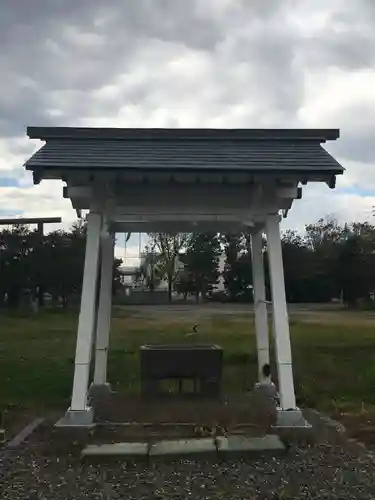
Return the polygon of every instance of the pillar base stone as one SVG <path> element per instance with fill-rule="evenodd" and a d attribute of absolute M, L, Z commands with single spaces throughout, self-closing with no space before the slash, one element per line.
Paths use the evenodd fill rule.
<path fill-rule="evenodd" d="M 312 427 L 305 419 L 302 412 L 299 408 L 295 408 L 286 410 L 279 407 L 277 409 L 277 418 L 276 425 L 272 426 L 275 428 L 285 429 L 292 428 L 299 428 L 308 429 Z"/>
<path fill-rule="evenodd" d="M 112 394 L 113 394 L 113 392 L 110 384 L 108 383 L 100 384 L 96 384 L 92 383 L 89 388 L 88 393 L 88 397 L 91 399 L 100 399 L 104 397 L 106 397 Z"/>
<path fill-rule="evenodd" d="M 92 407 L 87 407 L 83 410 L 73 410 L 69 408 L 65 414 L 54 426 L 58 428 L 69 427 L 82 427 L 87 428 L 95 426 L 94 421 L 94 413 Z"/>
<path fill-rule="evenodd" d="M 278 405 L 280 404 L 280 399 L 278 391 L 274 383 L 273 384 L 270 380 L 266 380 L 261 382 L 257 382 L 254 387 L 254 393 L 274 402 Z"/>

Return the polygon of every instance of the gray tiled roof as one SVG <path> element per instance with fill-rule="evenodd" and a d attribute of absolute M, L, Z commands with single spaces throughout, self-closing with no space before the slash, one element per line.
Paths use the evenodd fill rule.
<path fill-rule="evenodd" d="M 28 170 L 107 169 L 120 169 L 131 170 L 136 169 L 157 171 L 181 169 L 188 171 L 220 171 L 263 172 L 279 171 L 292 172 L 320 172 L 334 175 L 342 173 L 344 169 L 320 144 L 326 140 L 338 138 L 338 130 L 257 130 L 163 129 L 93 129 L 47 128 L 28 128 L 29 137 L 46 140 L 46 144 L 29 159 L 25 165 Z"/>

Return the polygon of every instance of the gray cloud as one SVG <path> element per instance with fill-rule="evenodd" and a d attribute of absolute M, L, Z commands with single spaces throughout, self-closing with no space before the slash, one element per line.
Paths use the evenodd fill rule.
<path fill-rule="evenodd" d="M 94 92 L 122 75 L 129 75 L 130 84 L 125 83 L 120 105 L 128 103 L 139 107 L 141 117 L 148 110 L 165 105 L 165 101 L 157 101 L 166 94 L 186 95 L 185 82 L 176 74 L 173 81 L 166 82 L 163 78 L 163 53 L 167 58 L 173 47 L 175 53 L 188 49 L 216 56 L 216 64 L 212 76 L 217 82 L 201 81 L 199 87 L 213 85 L 212 94 L 216 96 L 218 110 L 229 106 L 248 93 L 259 94 L 273 107 L 280 101 L 285 109 L 295 110 L 288 89 L 294 87 L 294 98 L 298 94 L 295 84 L 291 85 L 296 76 L 292 67 L 293 57 L 293 46 L 286 30 L 277 29 L 277 16 L 283 14 L 283 10 L 276 0 L 268 2 L 225 1 L 141 0 L 134 2 L 92 0 L 56 2 L 9 0 L 2 7 L 0 19 L 0 41 L 2 45 L 0 57 L 0 73 L 4 75 L 0 100 L 0 133 L 5 136 L 19 135 L 25 123 L 46 124 L 76 124 L 79 120 L 101 115 L 116 116 L 120 101 L 106 99 L 103 103 Z M 142 78 L 131 85 L 132 75 L 142 63 L 146 70 Z M 278 69 L 281 79 L 274 92 L 270 83 Z"/>
<path fill-rule="evenodd" d="M 324 30 L 317 39 L 310 40 L 307 45 L 306 52 L 307 62 L 316 66 L 332 66 L 351 71 L 368 67 L 374 65 L 375 61 L 375 34 L 371 33 L 351 33 L 349 26 L 346 30 L 338 34 L 331 28 Z"/>
<path fill-rule="evenodd" d="M 355 130 L 345 133 L 345 128 L 341 136 L 342 140 L 337 142 L 332 149 L 333 149 L 334 154 L 345 160 L 355 161 L 375 165 L 374 133 L 374 129 L 369 130 L 366 134 L 359 130 Z"/>
<path fill-rule="evenodd" d="M 334 5 L 327 19 L 318 30 L 304 38 L 302 42 L 306 63 L 313 66 L 324 67 L 335 67 L 350 71 L 374 66 L 375 60 L 375 3 L 371 0 L 358 0 L 352 3 L 345 0 L 335 0 L 326 6 Z"/>

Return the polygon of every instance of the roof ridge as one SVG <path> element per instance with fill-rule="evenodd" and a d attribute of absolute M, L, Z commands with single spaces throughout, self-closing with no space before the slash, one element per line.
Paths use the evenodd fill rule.
<path fill-rule="evenodd" d="M 313 140 L 319 142 L 324 142 L 328 140 L 336 140 L 339 136 L 339 129 L 284 129 L 280 128 L 272 129 L 223 129 L 201 128 L 101 128 L 75 127 L 27 127 L 27 133 L 30 139 L 52 140 L 50 139 L 101 140 L 147 140 L 168 141 L 185 140 L 189 141 L 194 140 L 202 140 L 211 141 L 228 139 L 229 140 L 240 140 L 244 141 L 263 140 L 269 141 L 280 140 Z"/>

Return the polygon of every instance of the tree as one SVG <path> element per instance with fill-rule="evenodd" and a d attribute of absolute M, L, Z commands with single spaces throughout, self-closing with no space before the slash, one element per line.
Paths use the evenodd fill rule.
<path fill-rule="evenodd" d="M 1 303 L 7 296 L 7 304 L 11 307 L 17 307 L 21 301 L 22 293 L 26 290 L 30 290 L 34 279 L 34 270 L 30 261 L 30 253 L 32 252 L 31 239 L 31 234 L 28 227 L 19 225 L 21 226 L 15 226 L 10 230 L 5 230 L 1 231 L 0 249 L 1 274 L 0 283 Z"/>
<path fill-rule="evenodd" d="M 189 236 L 187 233 L 180 233 L 176 234 L 172 233 L 149 233 L 151 253 L 156 251 L 160 265 L 160 275 L 166 278 L 168 286 L 168 295 L 170 302 L 172 299 L 172 291 L 178 272 L 178 258 L 180 253 L 184 248 L 188 240 Z"/>
<path fill-rule="evenodd" d="M 307 245 L 311 247 L 315 251 L 323 249 L 328 249 L 332 247 L 332 245 L 341 241 L 342 237 L 343 228 L 338 224 L 337 220 L 331 217 L 327 217 L 326 219 L 323 218 L 319 219 L 317 223 L 308 225 L 306 227 L 306 239 Z"/>
<path fill-rule="evenodd" d="M 305 239 L 307 247 L 311 249 L 313 253 L 313 260 L 311 270 L 314 276 L 315 300 L 321 302 L 327 301 L 335 297 L 339 297 L 341 291 L 337 281 L 337 277 L 333 271 L 335 269 L 338 256 L 338 247 L 343 237 L 343 228 L 339 225 L 337 221 L 331 218 L 321 219 L 315 224 L 308 225 L 306 228 L 306 237 Z"/>
<path fill-rule="evenodd" d="M 152 292 L 157 288 L 163 278 L 163 265 L 162 260 L 160 255 L 155 253 L 151 251 L 149 246 L 146 246 L 145 251 L 145 257 L 141 263 L 139 268 L 136 274 L 135 281 L 137 283 L 141 283 L 144 287 Z"/>
<path fill-rule="evenodd" d="M 375 284 L 375 227 L 367 223 L 354 223 L 341 226 L 333 219 L 321 219 L 315 224 L 306 227 L 306 243 L 313 253 L 313 264 L 311 268 L 315 275 L 314 279 L 316 298 L 321 301 L 329 300 L 334 297 L 342 296 L 346 304 L 352 306 L 356 305 L 359 299 L 367 299 Z"/>
<path fill-rule="evenodd" d="M 282 243 L 283 259 L 285 282 L 286 296 L 288 302 L 310 302 L 313 298 L 314 292 L 315 270 L 315 262 L 313 250 L 307 246 L 305 238 L 298 234 L 296 231 L 288 230 L 282 235 Z"/>
<path fill-rule="evenodd" d="M 64 307 L 67 307 L 72 297 L 80 295 L 82 284 L 85 253 L 85 235 L 86 231 L 82 228 L 77 229 L 75 226 L 70 232 L 58 231 L 52 232 L 45 236 L 45 242 L 43 246 L 43 259 L 44 263 L 43 282 L 44 289 L 50 293 L 56 301 L 60 299 Z"/>
<path fill-rule="evenodd" d="M 17 307 L 20 303 L 23 294 L 28 293 L 29 295 L 35 291 L 37 286 L 41 286 L 44 291 L 50 293 L 56 301 L 61 300 L 63 305 L 67 306 L 71 298 L 80 294 L 82 285 L 86 238 L 86 226 L 84 222 L 77 222 L 70 231 L 55 231 L 43 236 L 36 231 L 31 231 L 26 227 L 17 226 L 10 230 L 4 230 L 0 232 L 1 237 L 0 242 L 0 304 L 4 304 L 6 296 L 8 306 Z M 121 262 L 119 259 L 115 259 L 114 264 L 113 290 L 116 291 L 120 285 L 120 278 L 118 268 Z"/>
<path fill-rule="evenodd" d="M 358 224 L 345 225 L 341 240 L 338 246 L 336 264 L 333 269 L 334 278 L 338 286 L 342 291 L 345 304 L 354 308 L 360 299 L 364 300 L 368 300 L 371 291 L 373 291 L 375 282 L 375 228 L 366 223 L 362 224 Z"/>
<path fill-rule="evenodd" d="M 194 284 L 188 271 L 184 269 L 178 271 L 175 282 L 175 288 L 177 293 L 183 296 L 185 301 L 189 295 L 195 293 L 195 289 Z M 182 256 L 182 260 L 184 260 L 184 256 Z"/>
<path fill-rule="evenodd" d="M 253 279 L 252 278 L 252 269 L 250 245 L 250 235 L 246 233 L 240 233 L 238 234 L 224 234 L 222 238 L 226 259 L 224 270 L 224 281 L 226 290 L 231 300 L 251 300 L 253 295 L 252 288 Z"/>
<path fill-rule="evenodd" d="M 219 260 L 221 253 L 221 248 L 219 236 L 213 233 L 195 233 L 190 236 L 185 254 L 181 258 L 184 264 L 183 283 L 186 293 L 194 293 L 198 301 L 200 294 L 203 298 L 213 291 L 214 287 L 218 282 L 219 274 Z"/>

